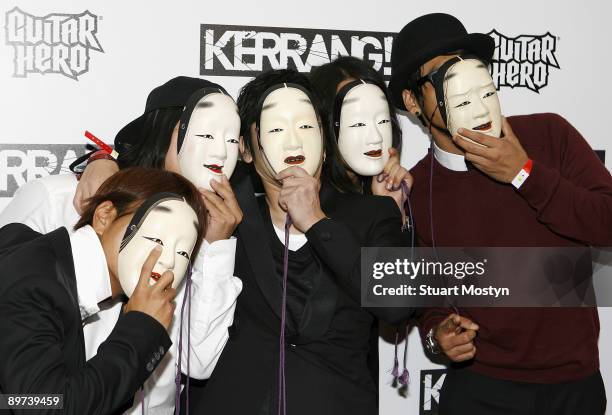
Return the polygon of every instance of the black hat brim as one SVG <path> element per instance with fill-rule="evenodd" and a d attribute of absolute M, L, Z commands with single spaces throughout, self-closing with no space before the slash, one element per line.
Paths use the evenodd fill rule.
<path fill-rule="evenodd" d="M 416 52 L 393 71 L 389 86 L 393 102 L 396 108 L 400 110 L 406 110 L 402 96 L 402 91 L 408 87 L 408 77 L 412 75 L 420 66 L 436 56 L 459 50 L 470 52 L 486 62 L 490 62 L 495 48 L 494 40 L 488 35 L 480 33 L 475 33 L 447 39 L 430 44 Z"/>
<path fill-rule="evenodd" d="M 129 150 L 132 145 L 139 142 L 142 142 L 143 138 L 142 135 L 147 114 L 147 112 L 126 125 L 116 134 L 114 142 L 115 150 L 120 154 L 121 154 Z"/>

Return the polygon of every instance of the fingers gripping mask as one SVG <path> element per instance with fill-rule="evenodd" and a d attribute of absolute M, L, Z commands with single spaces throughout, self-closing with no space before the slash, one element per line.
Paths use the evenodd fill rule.
<path fill-rule="evenodd" d="M 491 76 L 485 63 L 474 57 L 465 56 L 452 58 L 444 64 L 435 72 L 429 76 L 435 88 L 438 104 L 442 117 L 446 122 L 449 133 L 454 136 L 459 128 L 463 128 L 479 132 L 496 137 L 500 137 L 501 133 L 502 116 L 497 91 Z"/>
<path fill-rule="evenodd" d="M 180 285 L 187 271 L 192 252 L 197 241 L 198 230 L 199 226 L 196 214 L 192 208 L 178 195 L 171 193 L 160 193 L 146 200 L 135 213 L 122 240 L 118 257 L 118 278 L 124 293 L 130 297 L 138 283 L 142 267 L 155 245 L 162 245 L 162 252 L 153 269 L 148 283 L 153 285 L 165 271 L 170 270 L 174 273 L 173 289 Z"/>
<path fill-rule="evenodd" d="M 221 175 L 225 174 L 229 179 L 233 172 L 237 163 L 240 123 L 237 107 L 233 99 L 221 89 L 211 88 L 204 88 L 194 93 L 189 99 L 181 117 L 177 144 L 179 165 L 181 174 L 197 186 L 211 191 L 210 179 L 220 180 Z"/>
<path fill-rule="evenodd" d="M 350 169 L 361 176 L 372 176 L 380 174 L 389 158 L 389 149 L 392 145 L 393 132 L 389 107 L 385 94 L 378 86 L 360 80 L 349 83 L 337 93 L 334 111 L 334 129 L 338 143 L 340 154 Z"/>
<path fill-rule="evenodd" d="M 279 84 L 267 90 L 260 101 L 260 116 L 258 126 L 258 144 L 260 152 L 269 171 L 272 176 L 289 167 L 296 166 L 303 168 L 308 174 L 313 175 L 319 170 L 323 157 L 323 139 L 317 114 L 308 93 L 300 85 L 288 84 Z"/>

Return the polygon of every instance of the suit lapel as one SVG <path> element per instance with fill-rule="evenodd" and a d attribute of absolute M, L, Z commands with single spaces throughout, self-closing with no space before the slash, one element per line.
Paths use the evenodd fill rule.
<path fill-rule="evenodd" d="M 56 266 L 56 277 L 58 281 L 67 291 L 73 303 L 75 312 L 75 318 L 81 323 L 81 318 L 75 272 L 70 239 L 67 231 L 63 226 L 46 235 L 45 238 L 48 238 L 55 253 L 57 259 Z M 83 330 L 77 330 L 78 341 L 79 362 L 85 362 L 85 346 Z"/>
<path fill-rule="evenodd" d="M 249 176 L 243 176 L 239 182 L 235 184 L 234 189 L 238 203 L 243 211 L 243 219 L 238 228 L 238 233 L 244 245 L 247 256 L 255 277 L 255 279 L 260 288 L 263 295 L 277 317 L 280 318 L 281 300 L 281 288 L 275 275 L 276 271 L 274 266 L 272 254 L 263 220 L 254 192 L 253 186 Z"/>

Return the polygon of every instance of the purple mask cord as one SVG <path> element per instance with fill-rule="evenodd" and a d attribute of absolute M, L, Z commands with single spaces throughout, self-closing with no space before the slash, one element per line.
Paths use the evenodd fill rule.
<path fill-rule="evenodd" d="M 405 343 L 404 347 L 403 364 L 403 371 L 399 378 L 399 381 L 400 385 L 404 386 L 408 386 L 410 377 L 409 378 L 409 373 L 407 367 L 407 360 L 408 342 L 409 326 L 407 323 L 405 330 L 405 340 L 404 338 Z"/>
<path fill-rule="evenodd" d="M 288 269 L 288 258 L 290 229 L 292 222 L 289 215 L 287 213 L 285 227 L 285 241 L 283 265 L 282 297 L 281 312 L 281 322 L 279 344 L 279 388 L 278 411 L 278 415 L 286 415 L 285 364 L 285 336 L 286 314 L 287 281 Z"/>
<path fill-rule="evenodd" d="M 400 385 L 407 386 L 409 381 L 409 373 L 407 367 L 407 358 L 408 336 L 409 325 L 406 325 L 406 332 L 403 361 L 403 370 L 401 375 L 399 375 L 399 364 L 397 355 L 399 330 L 396 330 L 395 341 L 395 353 L 394 364 L 392 372 L 393 378 L 398 378 Z M 407 184 L 402 180 L 401 185 L 402 193 L 404 202 L 403 205 L 404 214 L 407 219 L 407 229 L 411 229 L 411 261 L 414 261 L 415 236 L 415 232 L 412 211 L 410 201 L 410 191 Z"/>
<path fill-rule="evenodd" d="M 399 330 L 396 329 L 395 336 L 394 356 L 394 361 L 393 368 L 391 373 L 394 379 L 395 380 L 399 375 L 399 364 L 397 355 L 398 343 L 399 334 Z"/>
<path fill-rule="evenodd" d="M 185 295 L 181 307 L 179 330 L 178 360 L 175 378 L 175 415 L 180 415 L 180 396 L 181 388 L 180 390 L 182 367 L 182 354 L 183 332 L 183 319 L 186 303 L 189 298 L 188 313 L 188 340 L 187 338 L 188 345 L 187 368 L 187 382 L 186 386 L 187 390 L 187 401 L 186 413 L 189 414 L 188 396 L 189 380 L 189 364 L 190 332 L 190 322 L 191 300 L 191 280 L 192 268 L 190 263 L 189 265 L 185 290 Z"/>

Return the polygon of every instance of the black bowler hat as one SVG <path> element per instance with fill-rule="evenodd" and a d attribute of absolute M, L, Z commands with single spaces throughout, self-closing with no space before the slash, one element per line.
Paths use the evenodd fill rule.
<path fill-rule="evenodd" d="M 200 78 L 195 78 L 183 76 L 179 76 L 172 79 L 162 85 L 157 87 L 150 92 L 147 98 L 144 113 L 121 129 L 117 134 L 114 142 L 115 148 L 119 154 L 128 148 L 132 143 L 136 143 L 142 139 L 142 133 L 148 113 L 158 109 L 173 107 L 184 107 L 192 94 L 198 90 L 204 88 L 217 88 L 224 90 L 220 85 L 211 82 Z"/>
<path fill-rule="evenodd" d="M 389 84 L 389 88 L 395 106 L 401 110 L 405 109 L 402 97 L 402 91 L 408 88 L 408 79 L 424 63 L 437 56 L 458 50 L 462 50 L 470 52 L 486 62 L 490 62 L 495 46 L 494 41 L 489 35 L 478 33 L 468 34 L 462 23 L 456 17 L 442 13 L 432 13 L 417 18 L 406 25 L 394 39 L 391 56 L 392 76 Z"/>

